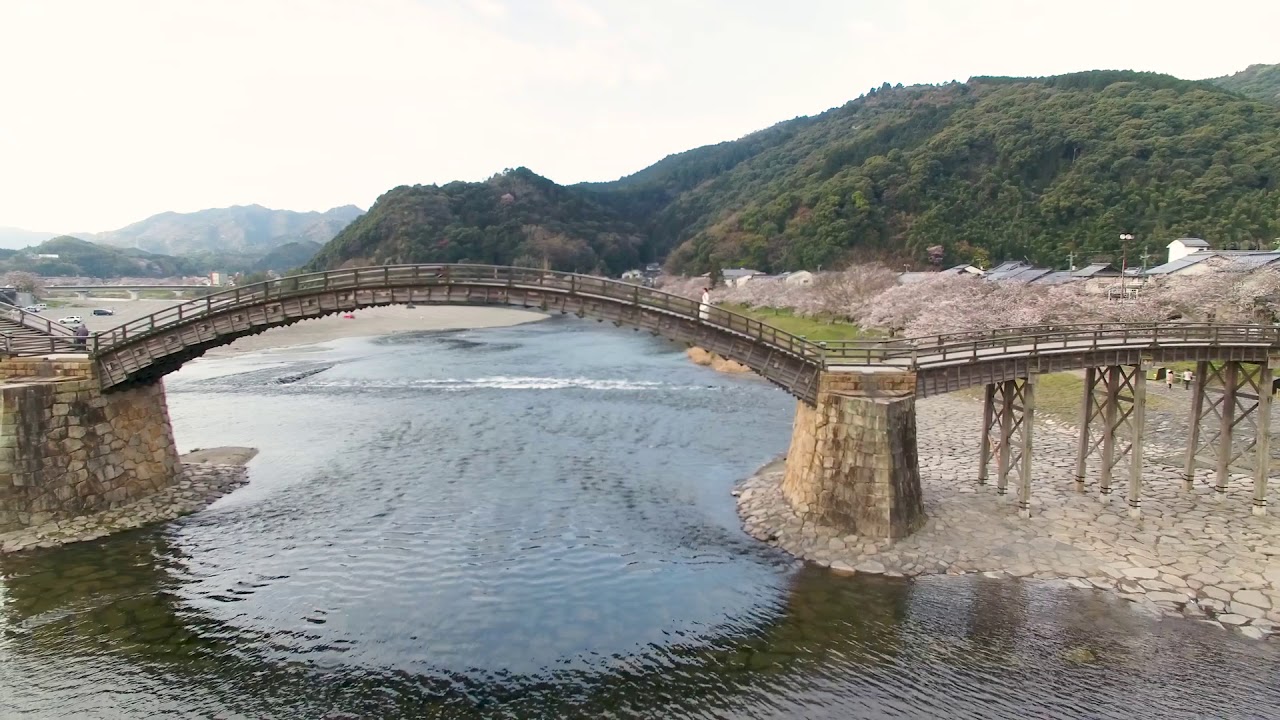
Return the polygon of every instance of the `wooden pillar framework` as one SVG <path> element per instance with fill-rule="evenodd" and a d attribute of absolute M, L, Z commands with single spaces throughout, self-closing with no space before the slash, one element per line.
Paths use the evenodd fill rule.
<path fill-rule="evenodd" d="M 988 467 L 993 456 L 998 449 L 995 444 L 998 433 L 993 437 L 993 422 L 995 418 L 995 411 L 994 406 L 996 391 L 996 384 L 987 384 L 984 389 L 984 399 L 981 442 L 978 475 L 978 485 L 986 485 L 988 478 Z"/>
<path fill-rule="evenodd" d="M 987 384 L 984 395 L 983 428 L 982 432 L 978 482 L 984 485 L 988 477 L 988 467 L 993 456 L 996 461 L 997 479 L 996 488 L 998 496 L 1006 494 L 1011 472 L 1016 477 L 1019 515 L 1029 517 L 1030 483 L 1032 468 L 1032 451 L 1035 401 L 1035 378 L 1033 374 L 1027 377 Z"/>
<path fill-rule="evenodd" d="M 1190 492 L 1193 488 L 1194 474 L 1197 466 L 1196 449 L 1200 447 L 1201 432 L 1200 421 L 1204 414 L 1205 385 L 1209 367 L 1209 363 L 1205 361 L 1198 361 L 1196 365 L 1192 387 L 1192 400 L 1188 433 L 1188 445 L 1185 457 L 1183 479 L 1184 491 Z"/>
<path fill-rule="evenodd" d="M 1266 493 L 1270 470 L 1270 424 L 1272 405 L 1273 368 L 1277 357 L 1261 362 L 1228 361 L 1220 363 L 1199 362 L 1197 368 L 1184 471 L 1184 487 L 1190 490 L 1196 467 L 1214 467 L 1214 488 L 1218 501 L 1225 500 L 1231 469 L 1243 460 L 1250 461 L 1254 482 L 1253 513 L 1266 515 Z"/>
<path fill-rule="evenodd" d="M 1143 436 L 1145 421 L 1146 374 L 1142 365 L 1116 365 L 1087 369 L 1076 462 L 1076 488 L 1083 492 L 1090 457 L 1096 461 L 1099 477 L 1099 500 L 1105 503 L 1110 501 L 1117 469 L 1128 459 L 1128 486 L 1127 499 L 1131 516 L 1139 516 L 1142 488 Z"/>

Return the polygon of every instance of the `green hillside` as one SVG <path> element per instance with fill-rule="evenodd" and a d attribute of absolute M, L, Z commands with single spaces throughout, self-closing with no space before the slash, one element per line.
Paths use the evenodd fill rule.
<path fill-rule="evenodd" d="M 59 236 L 22 251 L 11 251 L 0 258 L 0 272 L 17 271 L 31 272 L 43 276 L 68 276 L 101 278 L 122 277 L 167 277 L 200 274 L 204 271 L 195 261 L 131 249 L 121 249 L 92 243 L 70 236 Z M 37 255 L 56 256 L 42 258 Z"/>
<path fill-rule="evenodd" d="M 521 168 L 482 182 L 394 189 L 325 247 L 311 264 L 318 269 L 350 262 L 439 261 L 518 262 L 567 269 L 619 272 L 650 258 L 664 259 L 672 271 L 702 271 L 714 264 L 751 266 L 770 271 L 823 267 L 872 258 L 913 265 L 1022 258 L 1062 267 L 1071 252 L 1078 258 L 1120 254 L 1119 233 L 1138 235 L 1130 252 L 1159 254 L 1170 238 L 1193 234 L 1236 247 L 1269 246 L 1280 234 L 1280 109 L 1211 84 L 1149 73 L 1098 71 L 1044 78 L 978 78 L 942 86 L 882 87 L 821 115 L 791 120 L 737 140 L 676 154 L 619 181 L 562 187 Z"/>
<path fill-rule="evenodd" d="M 344 263 L 375 264 L 418 262 L 459 262 L 548 266 L 563 270 L 620 272 L 647 258 L 644 239 L 634 226 L 616 212 L 598 203 L 591 193 L 560 186 L 523 168 L 509 170 L 482 183 L 455 182 L 442 186 L 399 186 L 380 197 L 371 209 L 345 229 L 318 253 L 309 266 L 314 269 L 334 268 Z"/>
<path fill-rule="evenodd" d="M 1213 79 L 1209 81 L 1216 85 L 1252 98 L 1280 104 L 1280 64 L 1267 65 L 1257 64 L 1235 74 Z"/>
<path fill-rule="evenodd" d="M 254 263 L 252 267 L 252 271 L 267 271 L 286 272 L 306 265 L 319 251 L 323 247 L 320 243 L 304 240 L 281 245 Z"/>

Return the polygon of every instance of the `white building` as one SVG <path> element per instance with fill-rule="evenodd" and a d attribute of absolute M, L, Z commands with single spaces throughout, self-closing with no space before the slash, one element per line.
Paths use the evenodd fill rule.
<path fill-rule="evenodd" d="M 785 274 L 782 277 L 786 285 L 791 286 L 807 286 L 812 284 L 814 280 L 814 276 L 812 272 L 804 270 Z"/>
<path fill-rule="evenodd" d="M 1169 243 L 1169 259 L 1166 263 L 1146 270 L 1145 275 L 1154 277 L 1185 276 L 1200 274 L 1226 268 L 1245 269 L 1250 270 L 1267 266 L 1280 268 L 1280 251 L 1267 251 L 1213 250 L 1207 241 L 1197 238 L 1181 238 Z"/>
<path fill-rule="evenodd" d="M 1168 256 L 1167 263 L 1172 263 L 1186 256 L 1199 252 L 1208 251 L 1210 247 L 1209 243 L 1203 239 L 1186 237 L 1174 240 L 1167 245 L 1168 251 Z"/>

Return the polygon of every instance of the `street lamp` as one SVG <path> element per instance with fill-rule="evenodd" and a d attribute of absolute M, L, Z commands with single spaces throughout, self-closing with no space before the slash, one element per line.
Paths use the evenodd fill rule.
<path fill-rule="evenodd" d="M 1127 299 L 1127 253 L 1128 243 L 1134 240 L 1134 235 L 1130 233 L 1121 233 L 1119 237 L 1122 243 L 1122 295 Z"/>

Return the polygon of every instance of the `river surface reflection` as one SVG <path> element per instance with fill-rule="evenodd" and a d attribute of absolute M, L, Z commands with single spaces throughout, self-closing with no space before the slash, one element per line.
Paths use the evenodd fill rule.
<path fill-rule="evenodd" d="M 1047 718 L 1275 717 L 1280 701 L 1280 654 L 1276 648 L 1185 621 L 1153 621 L 1106 597 L 1026 583 L 967 577 L 904 581 L 842 577 L 800 565 L 742 534 L 730 494 L 734 482 L 785 448 L 794 403 L 757 378 L 719 375 L 689 364 L 675 347 L 647 336 L 563 318 L 511 329 L 406 335 L 193 363 L 168 380 L 171 412 L 181 448 L 257 445 L 250 484 L 201 513 L 155 528 L 65 548 L 0 558 L 0 717 L 67 718 L 221 717 L 226 718 L 410 717 Z"/>

